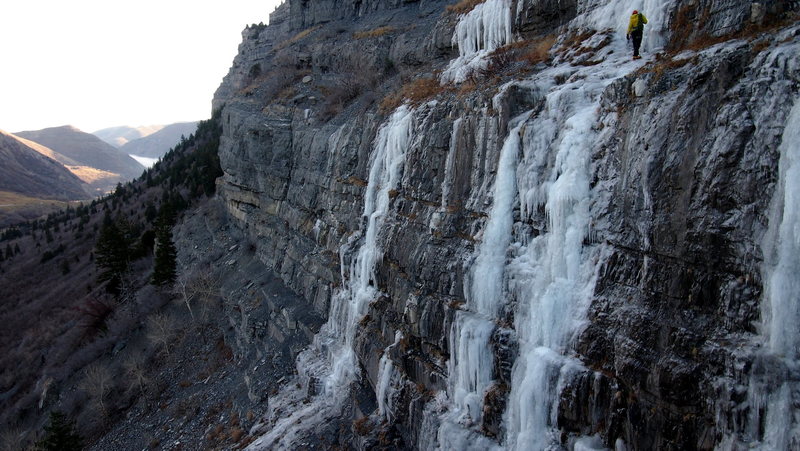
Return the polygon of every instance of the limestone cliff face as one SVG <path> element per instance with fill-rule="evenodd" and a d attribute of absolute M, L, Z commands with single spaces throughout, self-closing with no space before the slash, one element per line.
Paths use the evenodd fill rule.
<path fill-rule="evenodd" d="M 460 86 L 435 88 L 414 105 L 411 129 L 397 185 L 388 192 L 388 209 L 377 232 L 379 254 L 368 282 L 378 291 L 356 322 L 352 347 L 356 356 L 355 400 L 336 412 L 342 425 L 369 415 L 375 430 L 365 431 L 363 419 L 337 437 L 359 437 L 358 446 L 387 445 L 410 448 L 456 447 L 450 423 L 478 442 L 523 449 L 525 402 L 518 406 L 530 333 L 520 319 L 531 316 L 526 272 L 519 270 L 539 237 L 554 236 L 561 213 L 550 205 L 559 182 L 581 185 L 581 178 L 560 182 L 571 169 L 563 158 L 585 159 L 575 170 L 586 174 L 584 197 L 570 201 L 566 218 L 585 218 L 586 230 L 575 242 L 588 274 L 563 341 L 548 348 L 565 359 L 547 378 L 552 405 L 543 421 L 554 443 L 567 447 L 596 434 L 602 445 L 643 449 L 735 449 L 745 443 L 769 442 L 747 389 L 762 350 L 764 238 L 777 219 L 769 208 L 779 183 L 780 148 L 800 81 L 797 26 L 780 20 L 794 16 L 793 3 L 763 5 L 737 1 L 668 2 L 643 9 L 653 23 L 647 37 L 664 52 L 641 63 L 629 62 L 616 19 L 597 19 L 591 11 L 630 14 L 613 1 L 506 1 L 515 48 L 556 37 L 548 58 L 504 61 L 499 57 Z M 349 271 L 370 226 L 364 215 L 379 132 L 397 104 L 385 99 L 400 91 L 413 98 L 414 81 L 434 80 L 460 52 L 453 35 L 460 15 L 445 11 L 448 1 L 287 1 L 271 15 L 270 26 L 247 28 L 232 68 L 215 97 L 214 107 L 223 109 L 220 196 L 245 233 L 258 242 L 258 257 L 325 318 L 353 276 Z M 480 412 L 458 409 L 456 373 L 464 368 L 458 331 L 475 304 L 475 286 L 500 201 L 505 148 L 518 145 L 506 245 L 501 247 L 500 303 L 489 319 L 490 380 L 478 390 Z M 278 413 L 261 428 L 274 441 L 280 421 Z M 571 146 L 584 153 L 561 157 L 558 149 Z M 314 376 L 301 381 L 313 397 Z M 295 436 L 314 441 L 313 430 Z"/>

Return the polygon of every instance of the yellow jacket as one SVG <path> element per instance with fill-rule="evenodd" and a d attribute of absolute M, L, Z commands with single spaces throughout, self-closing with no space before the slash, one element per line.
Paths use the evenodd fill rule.
<path fill-rule="evenodd" d="M 637 14 L 633 14 L 630 18 L 629 25 L 627 33 L 629 34 L 635 29 L 639 27 L 639 19 L 641 16 L 642 23 L 641 27 L 643 30 L 643 25 L 649 23 L 643 13 L 639 13 Z"/>

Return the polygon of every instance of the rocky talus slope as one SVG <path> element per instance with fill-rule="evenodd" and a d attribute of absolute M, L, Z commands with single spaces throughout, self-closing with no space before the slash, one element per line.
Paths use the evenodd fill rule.
<path fill-rule="evenodd" d="M 306 301 L 318 320 L 306 323 L 296 310 L 260 318 L 279 329 L 295 322 L 310 331 L 305 349 L 296 356 L 297 374 L 269 397 L 269 412 L 251 432 L 259 436 L 250 449 L 309 448 L 526 449 L 739 449 L 751 445 L 775 450 L 798 447 L 797 335 L 788 324 L 798 317 L 798 290 L 792 286 L 796 193 L 791 182 L 797 138 L 800 33 L 795 2 L 754 3 L 730 0 L 644 2 L 640 9 L 648 15 L 644 59 L 632 62 L 624 35 L 630 4 L 619 1 L 488 0 L 476 6 L 451 9 L 446 1 L 287 1 L 270 16 L 270 26 L 246 28 L 235 63 L 214 97 L 214 107 L 222 109 L 220 197 L 245 234 L 258 244 L 258 258 Z"/>

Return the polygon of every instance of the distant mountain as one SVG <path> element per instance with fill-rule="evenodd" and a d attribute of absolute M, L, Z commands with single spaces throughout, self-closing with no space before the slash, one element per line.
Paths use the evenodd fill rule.
<path fill-rule="evenodd" d="M 95 136 L 81 131 L 71 126 L 63 126 L 34 131 L 26 131 L 13 134 L 43 145 L 56 152 L 54 158 L 63 164 L 69 166 L 81 166 L 73 169 L 83 171 L 86 177 L 93 179 L 92 186 L 101 192 L 110 191 L 117 183 L 127 181 L 139 177 L 145 168 L 132 158 Z"/>
<path fill-rule="evenodd" d="M 87 199 L 91 197 L 86 184 L 62 164 L 54 159 L 47 156 L 41 150 L 37 149 L 13 135 L 0 131 L 0 159 L 3 163 L 0 167 L 0 191 L 15 193 L 23 196 L 40 199 L 49 199 L 66 201 Z"/>
<path fill-rule="evenodd" d="M 162 125 L 153 125 L 149 126 L 142 126 L 138 127 L 122 126 L 108 128 L 92 132 L 92 134 L 111 145 L 118 148 L 131 141 L 145 137 L 154 133 L 165 127 Z"/>
<path fill-rule="evenodd" d="M 182 123 L 177 123 L 165 126 L 158 131 L 147 136 L 133 140 L 120 147 L 120 150 L 130 155 L 151 158 L 158 158 L 162 156 L 171 148 L 178 144 L 182 136 L 187 137 L 196 131 L 198 122 L 186 122 Z"/>

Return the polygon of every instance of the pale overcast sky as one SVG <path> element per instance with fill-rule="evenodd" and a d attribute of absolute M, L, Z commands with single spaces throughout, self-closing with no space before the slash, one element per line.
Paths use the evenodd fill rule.
<path fill-rule="evenodd" d="M 225 1 L 153 0 L 119 1 L 111 0 L 0 0 L 0 129 L 13 132 L 65 125 L 73 125 L 86 132 L 119 125 L 140 126 L 206 119 L 210 114 L 212 96 L 231 64 L 241 40 L 241 31 L 250 23 L 268 22 L 268 16 L 282 0 L 229 0 Z"/>

